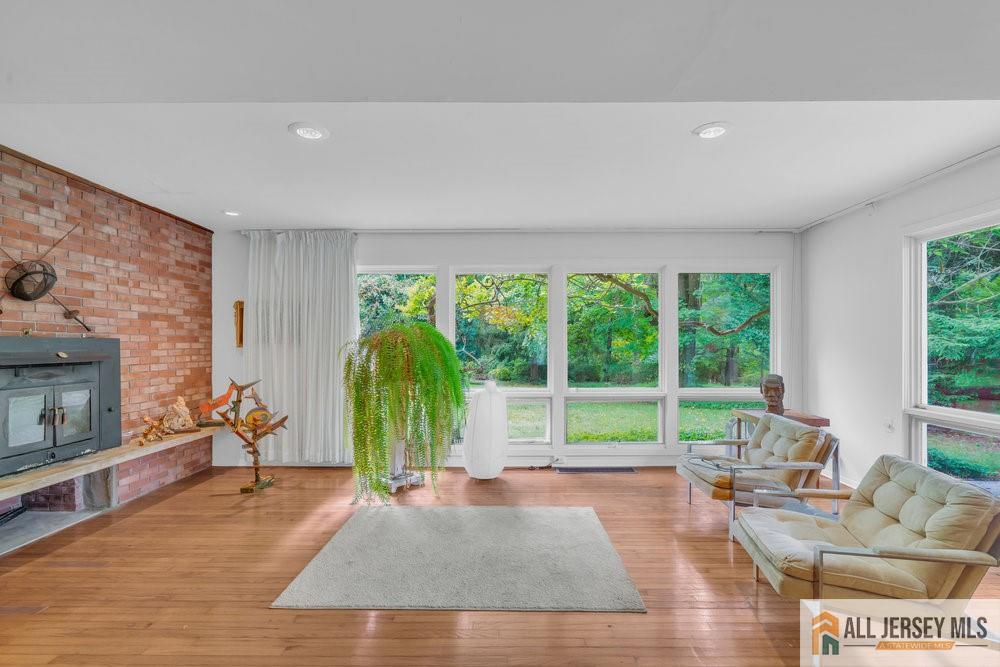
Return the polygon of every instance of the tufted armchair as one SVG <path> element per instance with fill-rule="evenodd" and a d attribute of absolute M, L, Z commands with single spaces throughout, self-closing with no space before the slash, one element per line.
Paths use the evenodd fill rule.
<path fill-rule="evenodd" d="M 724 501 L 729 507 L 730 538 L 737 505 L 753 504 L 755 490 L 762 489 L 779 492 L 771 497 L 777 498 L 796 489 L 818 486 L 819 477 L 827 462 L 832 459 L 834 464 L 834 487 L 839 489 L 838 440 L 831 435 L 816 428 L 773 414 L 767 413 L 761 416 L 749 440 L 721 440 L 688 444 L 688 452 L 681 457 L 677 472 L 688 481 L 688 502 L 691 502 L 692 486 L 713 499 Z M 720 454 L 698 454 L 691 451 L 694 445 L 723 446 L 736 447 L 737 457 L 732 457 Z"/>
<path fill-rule="evenodd" d="M 734 535 L 753 559 L 755 580 L 759 568 L 779 595 L 796 598 L 970 598 L 989 567 L 998 565 L 996 555 L 1000 546 L 1000 500 L 977 487 L 900 458 L 884 454 L 874 464 L 851 495 L 838 520 L 778 509 L 747 508 L 734 523 Z"/>

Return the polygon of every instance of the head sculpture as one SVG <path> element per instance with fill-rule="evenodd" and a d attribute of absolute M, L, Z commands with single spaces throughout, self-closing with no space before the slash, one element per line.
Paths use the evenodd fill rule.
<path fill-rule="evenodd" d="M 766 412 L 780 415 L 784 413 L 783 396 L 784 398 L 785 388 L 782 376 L 775 374 L 768 374 L 761 382 L 760 387 L 761 393 L 767 405 Z"/>

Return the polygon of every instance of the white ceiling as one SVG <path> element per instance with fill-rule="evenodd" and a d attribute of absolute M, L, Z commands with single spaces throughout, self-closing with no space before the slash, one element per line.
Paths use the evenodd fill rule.
<path fill-rule="evenodd" d="M 0 15 L 0 102 L 316 102 L 373 101 L 604 102 L 1000 99 L 1000 4 L 994 0 L 506 0 L 16 0 L 3 0 Z"/>
<path fill-rule="evenodd" d="M 1000 143 L 1000 62 L 1000 4 L 991 0 L 948 3 L 905 0 L 616 1 L 558 0 L 368 0 L 361 2 L 231 0 L 154 2 L 143 0 L 0 0 L 0 143 L 211 228 L 346 227 L 361 229 L 547 229 L 678 228 L 794 229 Z M 330 140 L 308 145 L 284 131 L 292 121 L 310 121 L 330 128 Z M 713 119 L 729 121 L 733 131 L 715 142 L 693 138 L 690 129 Z M 221 215 L 226 208 L 244 212 L 238 219 Z"/>
<path fill-rule="evenodd" d="M 1000 102 L 865 102 L 851 103 L 534 104 L 232 104 L 0 105 L 2 143 L 210 228 L 283 227 L 348 227 L 360 229 L 633 228 L 705 227 L 759 229 L 795 228 L 1000 142 Z M 315 143 L 301 141 L 286 131 L 288 123 L 301 120 L 319 123 L 330 129 L 331 139 Z M 733 127 L 725 137 L 709 141 L 696 138 L 689 130 L 709 120 L 727 120 Z M 244 213 L 230 219 L 220 212 L 227 207 Z"/>

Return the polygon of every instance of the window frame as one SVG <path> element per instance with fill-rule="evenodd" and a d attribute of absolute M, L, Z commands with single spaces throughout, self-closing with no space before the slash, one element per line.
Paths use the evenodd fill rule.
<path fill-rule="evenodd" d="M 927 443 L 926 426 L 933 425 L 987 436 L 1000 437 L 1000 415 L 929 404 L 928 395 L 927 306 L 927 246 L 929 242 L 972 231 L 1000 225 L 1000 209 L 993 208 L 957 218 L 947 216 L 917 225 L 914 229 L 904 230 L 903 244 L 904 264 L 903 390 L 903 415 L 906 422 L 905 443 L 910 459 L 921 465 L 927 465 Z"/>

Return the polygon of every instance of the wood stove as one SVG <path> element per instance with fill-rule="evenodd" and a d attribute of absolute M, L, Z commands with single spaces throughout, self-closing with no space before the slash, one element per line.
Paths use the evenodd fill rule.
<path fill-rule="evenodd" d="M 120 348 L 118 339 L 0 337 L 0 476 L 23 471 L 121 445 L 120 384 Z"/>

